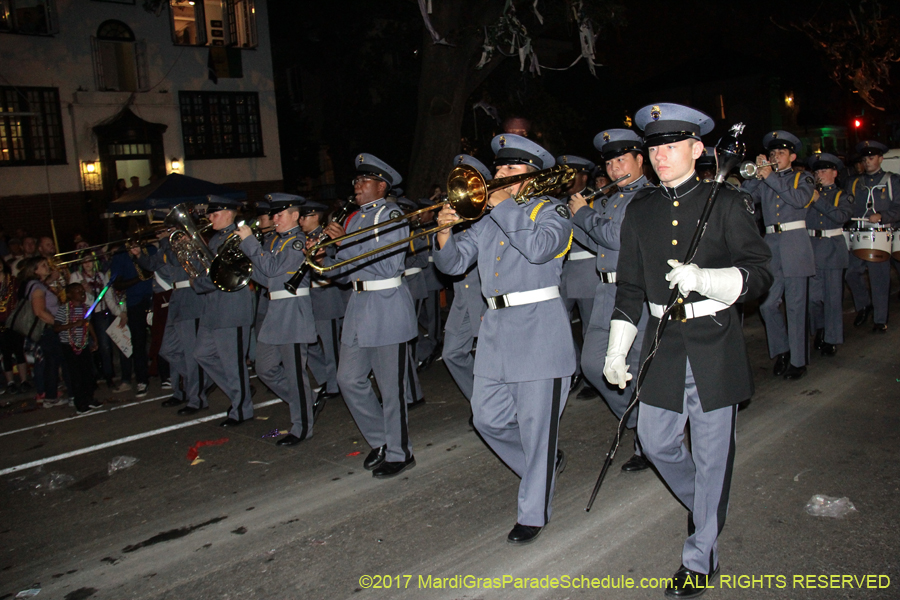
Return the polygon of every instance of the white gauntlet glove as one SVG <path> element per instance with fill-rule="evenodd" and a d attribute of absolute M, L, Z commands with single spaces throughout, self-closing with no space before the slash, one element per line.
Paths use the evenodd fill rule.
<path fill-rule="evenodd" d="M 611 384 L 615 385 L 624 390 L 628 382 L 634 377 L 628 371 L 629 367 L 626 363 L 626 356 L 632 345 L 637 333 L 637 327 L 626 321 L 614 319 L 610 322 L 610 332 L 607 351 L 603 373 L 606 378 Z"/>
<path fill-rule="evenodd" d="M 705 297 L 731 305 L 738 299 L 743 288 L 743 277 L 737 267 L 717 269 L 700 268 L 693 264 L 685 265 L 673 259 L 666 262 L 673 268 L 666 276 L 666 280 L 670 282 L 669 289 L 673 289 L 677 285 L 682 296 L 686 297 L 692 290 Z"/>

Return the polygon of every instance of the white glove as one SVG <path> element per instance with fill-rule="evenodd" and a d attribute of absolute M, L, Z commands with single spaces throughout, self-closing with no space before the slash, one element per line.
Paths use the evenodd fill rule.
<path fill-rule="evenodd" d="M 628 371 L 628 366 L 626 362 L 626 356 L 632 345 L 637 333 L 637 327 L 626 321 L 615 319 L 610 321 L 610 332 L 607 351 L 603 373 L 606 378 L 611 384 L 615 385 L 624 390 L 628 382 L 634 377 Z"/>
<path fill-rule="evenodd" d="M 665 277 L 670 283 L 668 289 L 673 289 L 677 285 L 682 296 L 686 297 L 692 291 L 696 292 L 703 296 L 731 305 L 738 299 L 743 288 L 743 277 L 737 267 L 717 269 L 700 268 L 693 264 L 684 265 L 680 261 L 672 259 L 666 262 L 673 268 Z"/>

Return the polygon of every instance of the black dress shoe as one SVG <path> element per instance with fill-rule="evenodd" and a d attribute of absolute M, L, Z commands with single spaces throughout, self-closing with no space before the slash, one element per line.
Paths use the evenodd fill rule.
<path fill-rule="evenodd" d="M 393 462 L 385 461 L 379 466 L 372 471 L 374 478 L 384 479 L 394 477 L 406 470 L 414 467 L 416 462 L 414 457 L 410 457 L 407 461 Z"/>
<path fill-rule="evenodd" d="M 805 366 L 797 367 L 791 364 L 784 374 L 784 378 L 790 380 L 796 380 L 802 378 L 806 374 L 807 370 Z"/>
<path fill-rule="evenodd" d="M 331 393 L 326 391 L 324 387 L 319 391 L 313 404 L 313 413 L 314 421 L 317 420 L 320 414 L 324 408 L 327 400 L 340 395 L 340 392 Z"/>
<path fill-rule="evenodd" d="M 598 390 L 586 381 L 583 387 L 579 392 L 575 399 L 584 401 L 591 400 L 597 398 L 599 394 Z"/>
<path fill-rule="evenodd" d="M 294 446 L 305 440 L 290 433 L 276 441 L 276 446 Z"/>
<path fill-rule="evenodd" d="M 867 320 L 872 313 L 874 306 L 870 305 L 857 312 L 857 316 L 852 324 L 856 327 L 862 326 Z"/>
<path fill-rule="evenodd" d="M 718 565 L 713 573 L 708 575 L 703 573 L 696 572 L 682 566 L 674 575 L 672 585 L 668 586 L 665 591 L 665 597 L 686 599 L 700 597 L 708 588 L 709 584 L 719 572 Z"/>
<path fill-rule="evenodd" d="M 651 464 L 648 459 L 641 455 L 634 454 L 628 461 L 622 465 L 621 470 L 624 472 L 638 472 L 650 468 Z"/>
<path fill-rule="evenodd" d="M 178 406 L 185 403 L 187 401 L 184 399 L 180 399 L 173 396 L 166 400 L 161 403 L 161 406 L 165 408 Z"/>
<path fill-rule="evenodd" d="M 784 353 L 780 354 L 776 357 L 776 361 L 774 366 L 773 373 L 776 376 L 781 376 L 785 374 L 790 366 L 790 355 L 789 351 Z"/>
<path fill-rule="evenodd" d="M 582 373 L 579 373 L 572 378 L 570 386 L 570 392 L 575 390 L 584 381 L 584 377 Z"/>
<path fill-rule="evenodd" d="M 366 470 L 372 470 L 380 466 L 385 461 L 386 451 L 386 445 L 374 449 L 370 452 L 364 461 L 363 466 Z"/>
<path fill-rule="evenodd" d="M 824 329 L 818 329 L 816 332 L 814 342 L 814 349 L 821 350 L 824 344 Z"/>
<path fill-rule="evenodd" d="M 425 398 L 423 397 L 412 402 L 407 404 L 407 410 L 411 410 L 412 409 L 417 408 L 425 404 Z"/>
<path fill-rule="evenodd" d="M 201 410 L 205 410 L 209 408 L 208 406 L 204 407 L 199 407 L 185 406 L 177 411 L 177 414 L 181 416 L 191 416 L 201 411 Z"/>
<path fill-rule="evenodd" d="M 823 343 L 821 350 L 821 354 L 824 356 L 835 356 L 837 351 L 837 345 L 827 343 Z"/>
<path fill-rule="evenodd" d="M 543 527 L 522 525 L 517 522 L 508 535 L 507 539 L 508 543 L 515 544 L 527 544 L 533 542 L 540 534 Z"/>
<path fill-rule="evenodd" d="M 564 451 L 558 449 L 557 451 L 555 467 L 556 477 L 558 478 L 564 471 L 567 465 L 567 458 Z"/>
<path fill-rule="evenodd" d="M 887 329 L 887 325 L 885 324 L 880 324 L 876 323 L 873 327 L 873 332 L 880 333 L 886 333 Z"/>
<path fill-rule="evenodd" d="M 224 421 L 219 424 L 222 427 L 234 427 L 242 424 L 248 421 L 253 420 L 253 416 L 247 419 L 240 420 L 234 419 L 229 417 Z"/>

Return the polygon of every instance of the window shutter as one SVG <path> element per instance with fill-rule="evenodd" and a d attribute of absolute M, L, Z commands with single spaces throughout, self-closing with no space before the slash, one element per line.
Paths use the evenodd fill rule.
<path fill-rule="evenodd" d="M 104 83 L 102 58 L 101 57 L 98 40 L 95 36 L 91 36 L 91 45 L 94 68 L 95 89 L 100 91 L 104 90 L 106 87 Z"/>
<path fill-rule="evenodd" d="M 139 91 L 145 91 L 149 89 L 151 84 L 149 78 L 149 69 L 147 55 L 147 47 L 146 40 L 138 40 L 134 43 L 135 59 L 137 74 L 137 85 Z"/>

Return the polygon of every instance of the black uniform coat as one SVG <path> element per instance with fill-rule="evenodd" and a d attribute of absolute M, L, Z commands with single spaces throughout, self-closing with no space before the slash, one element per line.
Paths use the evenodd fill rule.
<path fill-rule="evenodd" d="M 649 302 L 665 306 L 671 294 L 665 276 L 671 269 L 666 260 L 673 259 L 683 261 L 712 186 L 694 175 L 677 188 L 660 187 L 637 195 L 628 206 L 621 230 L 621 247 L 618 265 L 616 307 L 613 318 L 637 323 L 641 316 L 645 295 Z M 713 315 L 668 323 L 658 351 L 647 373 L 640 396 L 642 403 L 682 413 L 686 359 L 690 361 L 704 412 L 738 403 L 750 397 L 753 391 L 752 375 L 738 313 L 733 306 Z M 770 287 L 773 278 L 768 268 L 771 251 L 756 229 L 750 196 L 722 187 L 693 262 L 702 268 L 739 267 L 745 282 L 738 302 L 758 297 Z M 656 332 L 658 319 L 651 317 L 646 330 L 641 359 L 643 364 Z M 696 302 L 707 299 L 693 291 L 685 302 Z M 635 376 L 641 365 L 628 365 Z"/>

